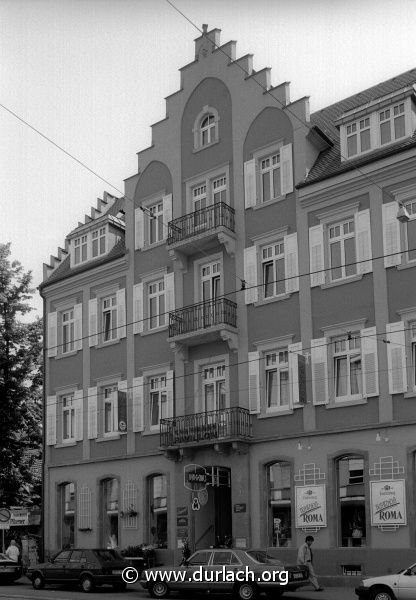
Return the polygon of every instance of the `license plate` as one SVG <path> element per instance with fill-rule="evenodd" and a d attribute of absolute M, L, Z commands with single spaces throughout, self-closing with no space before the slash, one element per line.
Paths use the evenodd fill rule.
<path fill-rule="evenodd" d="M 293 573 L 292 576 L 293 579 L 303 579 L 304 577 L 303 573 Z"/>
<path fill-rule="evenodd" d="M 120 575 L 122 574 L 122 570 L 114 570 L 113 569 L 112 574 L 116 575 Z"/>

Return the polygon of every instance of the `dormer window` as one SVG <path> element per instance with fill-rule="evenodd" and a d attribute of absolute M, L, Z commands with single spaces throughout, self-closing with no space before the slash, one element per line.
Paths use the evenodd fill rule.
<path fill-rule="evenodd" d="M 197 116 L 194 122 L 193 132 L 194 136 L 194 151 L 197 151 L 209 146 L 219 141 L 218 127 L 219 119 L 218 111 L 214 108 L 206 105 Z"/>
<path fill-rule="evenodd" d="M 106 226 L 92 232 L 92 257 L 94 258 L 101 255 L 105 254 L 106 250 Z"/>
<path fill-rule="evenodd" d="M 74 240 L 74 264 L 77 265 L 82 263 L 88 260 L 88 248 L 87 235 L 84 235 Z"/>
<path fill-rule="evenodd" d="M 370 126 L 370 118 L 368 117 L 349 125 L 347 125 L 347 148 L 348 158 L 371 149 Z"/>
<path fill-rule="evenodd" d="M 379 113 L 380 129 L 380 141 L 381 145 L 389 143 L 405 136 L 405 107 L 403 102 L 388 109 L 384 110 Z"/>
<path fill-rule="evenodd" d="M 79 232 L 77 237 L 72 237 L 70 243 L 71 252 L 70 253 L 70 261 L 71 267 L 75 267 L 104 256 L 110 251 L 119 238 L 119 235 L 112 230 L 109 224 L 103 224 L 101 219 L 101 226 L 96 225 L 96 228 L 92 228 L 81 234 Z M 94 227 L 92 222 L 89 227 Z"/>

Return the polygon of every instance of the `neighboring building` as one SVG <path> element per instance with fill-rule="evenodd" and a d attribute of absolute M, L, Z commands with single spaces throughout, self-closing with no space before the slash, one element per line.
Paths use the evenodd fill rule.
<path fill-rule="evenodd" d="M 46 268 L 42 289 L 48 333 L 45 369 L 46 437 L 45 494 L 45 547 L 49 552 L 64 546 L 157 545 L 159 562 L 168 562 L 187 536 L 192 548 L 226 543 L 230 536 L 235 546 L 279 546 L 280 555 L 291 560 L 307 531 L 314 531 L 317 568 L 335 576 L 371 572 L 406 564 L 408 549 L 415 547 L 416 302 L 416 146 L 415 69 L 309 116 L 308 97 L 290 103 L 288 82 L 271 88 L 269 68 L 254 72 L 251 54 L 235 59 L 235 41 L 219 47 L 219 29 L 195 39 L 195 60 L 181 69 L 180 90 L 167 98 L 167 117 L 153 126 L 152 146 L 139 153 L 139 172 L 125 181 L 125 199 L 107 196 L 68 237 L 66 247 Z M 396 218 L 400 202 L 411 214 L 407 223 Z M 206 488 L 198 492 L 187 489 L 192 482 Z"/>

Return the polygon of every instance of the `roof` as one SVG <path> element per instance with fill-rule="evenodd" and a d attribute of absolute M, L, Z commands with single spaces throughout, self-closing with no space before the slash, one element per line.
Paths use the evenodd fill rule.
<path fill-rule="evenodd" d="M 126 251 L 124 238 L 121 238 L 115 245 L 108 254 L 99 259 L 93 261 L 89 261 L 76 267 L 71 268 L 70 263 L 70 257 L 69 254 L 48 278 L 47 280 L 40 284 L 39 289 L 41 290 L 51 284 L 76 275 L 116 259 L 125 255 Z"/>
<path fill-rule="evenodd" d="M 341 162 L 340 138 L 338 129 L 334 124 L 344 113 L 362 106 L 377 99 L 397 91 L 416 82 L 416 68 L 408 71 L 356 94 L 316 112 L 311 115 L 311 126 L 319 129 L 329 138 L 333 145 L 320 153 L 304 182 L 299 183 L 296 187 L 300 188 L 310 184 L 356 168 L 363 165 L 400 152 L 408 148 L 416 146 L 416 132 L 410 137 L 360 157 L 350 160 Z"/>

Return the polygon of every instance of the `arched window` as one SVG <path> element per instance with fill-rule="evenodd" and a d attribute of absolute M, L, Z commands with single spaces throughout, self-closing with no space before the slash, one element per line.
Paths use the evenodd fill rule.
<path fill-rule="evenodd" d="M 101 484 L 102 511 L 102 529 L 101 536 L 103 546 L 109 548 L 117 548 L 119 544 L 119 481 L 115 478 L 110 478 L 102 481 Z"/>
<path fill-rule="evenodd" d="M 215 134 L 216 126 L 215 118 L 213 114 L 209 114 L 203 118 L 201 122 L 200 129 L 200 145 L 205 146 L 213 142 L 216 138 Z"/>
<path fill-rule="evenodd" d="M 268 512 L 268 544 L 277 547 L 288 547 L 292 545 L 292 526 L 291 503 L 291 465 L 287 462 L 276 462 L 267 466 Z"/>
<path fill-rule="evenodd" d="M 70 482 L 59 485 L 58 492 L 59 512 L 58 545 L 64 549 L 74 547 L 75 539 L 75 509 L 76 505 L 75 498 L 75 487 L 74 483 Z"/>
<path fill-rule="evenodd" d="M 349 547 L 364 546 L 366 542 L 366 518 L 365 509 L 366 503 L 365 486 L 364 459 L 358 455 L 348 455 L 337 460 L 338 497 L 339 541 L 339 545 Z"/>
<path fill-rule="evenodd" d="M 193 129 L 194 137 L 194 149 L 198 150 L 217 142 L 219 138 L 218 131 L 219 116 L 218 111 L 214 108 L 206 105 L 198 115 L 195 120 Z"/>
<path fill-rule="evenodd" d="M 153 545 L 159 548 L 167 548 L 167 479 L 166 475 L 156 474 L 148 477 L 148 505 L 149 539 Z"/>

